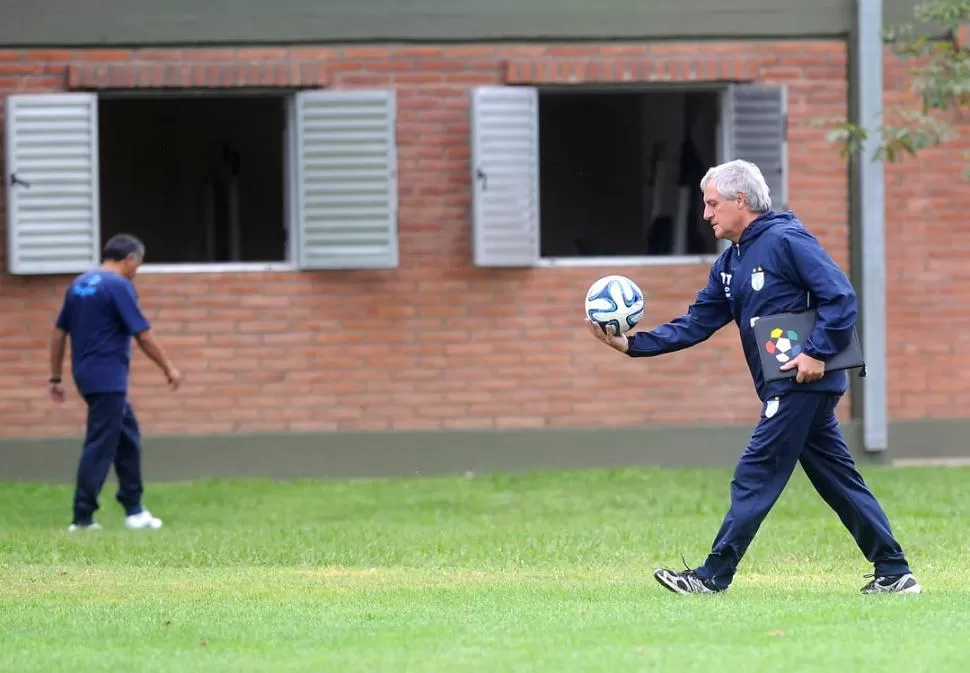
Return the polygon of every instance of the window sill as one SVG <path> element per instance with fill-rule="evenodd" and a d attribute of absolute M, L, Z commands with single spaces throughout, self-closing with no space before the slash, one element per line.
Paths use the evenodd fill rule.
<path fill-rule="evenodd" d="M 611 267 L 634 266 L 669 266 L 711 264 L 717 259 L 718 253 L 709 255 L 675 255 L 653 256 L 632 256 L 628 257 L 614 256 L 554 258 L 542 258 L 538 260 L 537 267 Z"/>
<path fill-rule="evenodd" d="M 296 266 L 285 262 L 249 262 L 245 263 L 218 263 L 152 264 L 146 263 L 139 267 L 139 274 L 156 274 L 233 273 L 283 272 L 296 271 Z"/>

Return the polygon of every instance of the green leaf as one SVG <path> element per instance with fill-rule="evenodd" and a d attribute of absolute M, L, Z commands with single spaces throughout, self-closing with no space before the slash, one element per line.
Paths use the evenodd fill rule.
<path fill-rule="evenodd" d="M 970 50 L 953 39 L 930 39 L 927 34 L 938 34 L 940 24 L 952 35 L 956 35 L 962 25 L 970 24 L 970 0 L 924 0 L 913 9 L 915 24 L 937 24 L 933 31 L 922 30 L 923 35 L 917 35 L 917 27 L 910 23 L 885 28 L 882 35 L 900 59 L 919 59 L 921 64 L 911 70 L 910 91 L 918 97 L 918 103 L 913 108 L 901 108 L 886 112 L 882 117 L 892 119 L 894 124 L 886 124 L 869 129 L 843 119 L 822 118 L 814 126 L 827 126 L 826 141 L 837 146 L 841 156 L 858 156 L 869 144 L 870 134 L 878 138 L 872 157 L 891 163 L 907 157 L 916 157 L 923 149 L 942 145 L 959 137 L 956 130 L 941 117 L 967 111 L 970 106 Z M 970 169 L 964 174 L 970 177 Z"/>

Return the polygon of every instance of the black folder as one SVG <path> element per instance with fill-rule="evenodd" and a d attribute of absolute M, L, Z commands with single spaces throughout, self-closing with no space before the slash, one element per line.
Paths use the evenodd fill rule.
<path fill-rule="evenodd" d="M 759 350 L 764 378 L 768 382 L 793 378 L 797 375 L 797 370 L 780 371 L 780 367 L 801 353 L 814 328 L 817 316 L 814 310 L 795 312 L 787 312 L 758 318 L 753 327 L 755 337 L 759 345 Z M 825 372 L 853 369 L 860 369 L 860 376 L 865 376 L 865 362 L 857 331 L 853 328 L 849 345 L 842 351 L 825 362 Z"/>

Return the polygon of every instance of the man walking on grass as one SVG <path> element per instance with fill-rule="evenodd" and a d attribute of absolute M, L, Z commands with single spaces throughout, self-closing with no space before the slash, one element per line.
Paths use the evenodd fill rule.
<path fill-rule="evenodd" d="M 149 323 L 141 311 L 132 280 L 144 258 L 144 246 L 136 237 L 119 233 L 104 246 L 102 266 L 78 276 L 68 287 L 52 335 L 50 349 L 50 398 L 59 405 L 65 398 L 62 369 L 67 339 L 71 341 L 72 377 L 87 406 L 87 430 L 77 471 L 72 520 L 69 531 L 101 529 L 92 516 L 99 507 L 98 498 L 110 468 L 114 465 L 119 484 L 116 498 L 125 510 L 127 528 L 161 528 L 162 522 L 142 506 L 141 444 L 139 426 L 134 412 L 127 398 L 132 336 L 142 351 L 160 367 L 173 391 L 179 387 L 181 374 L 169 361 L 153 337 Z"/>
<path fill-rule="evenodd" d="M 727 590 L 751 541 L 788 482 L 798 461 L 818 493 L 839 517 L 875 570 L 872 580 L 861 589 L 863 593 L 921 593 L 921 589 L 888 522 L 887 516 L 854 465 L 834 411 L 848 387 L 846 371 L 825 371 L 825 361 L 848 347 L 857 314 L 856 296 L 850 281 L 818 242 L 792 213 L 772 211 L 769 190 L 758 166 L 737 159 L 710 169 L 700 183 L 704 200 L 704 219 L 711 223 L 715 237 L 733 243 L 715 261 L 706 284 L 686 314 L 647 332 L 619 336 L 587 320 L 588 329 L 598 340 L 631 357 L 651 357 L 682 350 L 701 343 L 732 320 L 738 325 L 744 353 L 759 397 L 764 404 L 760 421 L 736 468 L 731 485 L 731 504 L 704 565 L 681 572 L 663 568 L 653 574 L 661 585 L 678 594 L 715 593 Z M 807 308 L 817 311 L 816 325 L 802 352 L 781 368 L 797 372 L 794 379 L 765 383 L 752 326 L 757 317 Z"/>

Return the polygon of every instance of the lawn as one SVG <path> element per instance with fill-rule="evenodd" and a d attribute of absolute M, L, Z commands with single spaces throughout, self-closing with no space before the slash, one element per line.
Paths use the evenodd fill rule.
<path fill-rule="evenodd" d="M 629 470 L 365 481 L 280 482 L 241 480 L 149 485 L 146 504 L 166 522 L 160 531 L 126 531 L 110 486 L 98 517 L 106 530 L 68 535 L 69 487 L 12 483 L 0 484 L 0 671 L 98 671 L 633 671 L 938 672 L 970 670 L 970 526 L 970 468 L 865 469 L 867 479 L 884 504 L 925 590 L 921 596 L 862 596 L 859 590 L 871 570 L 842 526 L 799 471 L 755 540 L 729 593 L 684 597 L 665 592 L 651 577 L 653 567 L 701 563 L 725 508 L 729 473 L 721 470 Z"/>

